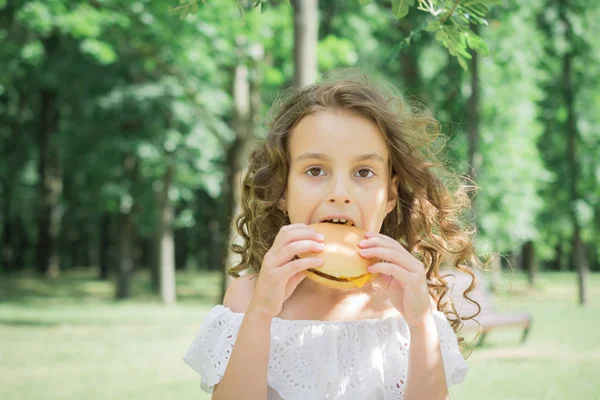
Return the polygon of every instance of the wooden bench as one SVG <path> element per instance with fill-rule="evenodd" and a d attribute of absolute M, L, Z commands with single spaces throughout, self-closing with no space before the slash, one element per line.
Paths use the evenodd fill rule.
<path fill-rule="evenodd" d="M 480 339 L 477 343 L 478 346 L 482 345 L 488 333 L 495 329 L 505 327 L 523 327 L 523 331 L 521 343 L 525 343 L 531 327 L 532 321 L 532 316 L 526 311 L 502 312 L 497 310 L 493 296 L 490 290 L 488 282 L 481 273 L 477 273 L 477 282 L 475 290 L 469 294 L 469 297 L 478 302 L 481 308 L 481 312 L 475 319 L 480 325 L 473 320 L 463 321 L 465 331 L 470 330 L 481 331 Z M 467 317 L 472 315 L 477 311 L 477 307 L 463 298 L 464 291 L 468 288 L 471 283 L 471 276 L 465 273 L 457 271 L 452 271 L 450 273 L 456 277 L 449 276 L 444 279 L 448 282 L 450 290 L 450 298 L 453 302 L 458 312 L 461 317 Z"/>

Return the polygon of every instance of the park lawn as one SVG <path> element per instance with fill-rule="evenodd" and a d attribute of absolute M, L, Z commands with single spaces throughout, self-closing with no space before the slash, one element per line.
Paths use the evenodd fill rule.
<path fill-rule="evenodd" d="M 141 274 L 137 275 L 134 287 L 135 299 L 118 303 L 112 300 L 112 284 L 94 280 L 92 273 L 78 272 L 54 281 L 44 282 L 30 277 L 2 278 L 0 287 L 0 399 L 176 399 L 210 399 L 200 390 L 198 375 L 180 360 L 206 314 L 217 299 L 219 278 L 215 273 L 178 273 L 179 302 L 176 307 L 163 307 L 156 298 L 148 294 L 148 276 Z M 476 349 L 467 361 L 470 370 L 464 383 L 450 389 L 453 400 L 588 399 L 600 399 L 600 386 L 593 377 L 600 367 L 600 274 L 591 275 L 589 281 L 589 306 L 584 309 L 577 305 L 575 274 L 545 273 L 540 275 L 537 290 L 527 290 L 523 276 L 515 274 L 510 276 L 511 288 L 503 290 L 497 297 L 498 306 L 504 310 L 528 310 L 533 314 L 534 324 L 527 344 L 519 345 L 520 329 L 506 329 L 490 333 L 484 346 Z"/>

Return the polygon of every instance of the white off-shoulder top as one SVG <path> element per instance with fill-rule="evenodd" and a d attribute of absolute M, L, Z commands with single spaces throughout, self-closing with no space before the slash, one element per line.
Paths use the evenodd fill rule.
<path fill-rule="evenodd" d="M 271 337 L 270 358 L 268 366 L 268 400 L 306 400 L 329 399 L 350 400 L 403 399 L 407 375 L 410 334 L 405 320 L 401 318 L 392 318 L 343 321 L 288 320 L 273 318 L 271 325 Z M 185 362 L 201 375 L 201 389 L 209 393 L 222 379 L 244 315 L 218 304 L 210 310 L 183 358 Z M 468 369 L 459 349 L 455 333 L 443 313 L 434 310 L 433 314 L 438 332 L 447 383 L 451 386 L 462 382 Z"/>

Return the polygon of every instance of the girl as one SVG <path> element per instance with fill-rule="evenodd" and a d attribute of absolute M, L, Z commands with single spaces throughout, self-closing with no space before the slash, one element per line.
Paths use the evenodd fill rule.
<path fill-rule="evenodd" d="M 433 161 L 433 144 L 439 128 L 435 120 L 424 111 L 411 113 L 400 98 L 391 96 L 364 77 L 328 79 L 305 88 L 290 90 L 276 102 L 267 138 L 251 153 L 242 189 L 242 211 L 234 225 L 244 244 L 233 244 L 233 251 L 241 255 L 241 262 L 227 271 L 236 278 L 227 290 L 223 304 L 211 309 L 183 359 L 201 375 L 203 391 L 213 392 L 213 399 L 303 399 L 448 399 L 448 387 L 463 381 L 467 370 L 455 332 L 462 323 L 450 301 L 442 299 L 449 289 L 439 269 L 445 260 L 474 277 L 471 269 L 479 267 L 472 245 L 472 231 L 466 231 L 457 217 L 470 204 L 461 185 L 453 192 L 443 184 L 452 177 Z M 320 266 L 318 258 L 298 258 L 297 254 L 322 251 L 322 238 L 308 225 L 335 218 L 347 220 L 368 233 L 360 244 L 360 256 L 382 260 L 369 267 L 370 272 L 380 273 L 378 279 L 359 289 L 337 291 L 304 278 L 303 270 Z"/>

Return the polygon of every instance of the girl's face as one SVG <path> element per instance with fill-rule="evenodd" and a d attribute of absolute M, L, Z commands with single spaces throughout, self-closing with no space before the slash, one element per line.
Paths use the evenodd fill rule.
<path fill-rule="evenodd" d="M 397 200 L 397 178 L 389 177 L 389 154 L 383 134 L 376 124 L 361 116 L 346 111 L 337 110 L 333 111 L 321 111 L 305 116 L 292 131 L 288 143 L 288 152 L 290 159 L 290 167 L 285 194 L 279 207 L 287 209 L 291 223 L 300 223 L 311 224 L 334 218 L 351 220 L 356 227 L 366 231 L 379 232 L 386 214 L 394 208 Z"/>

